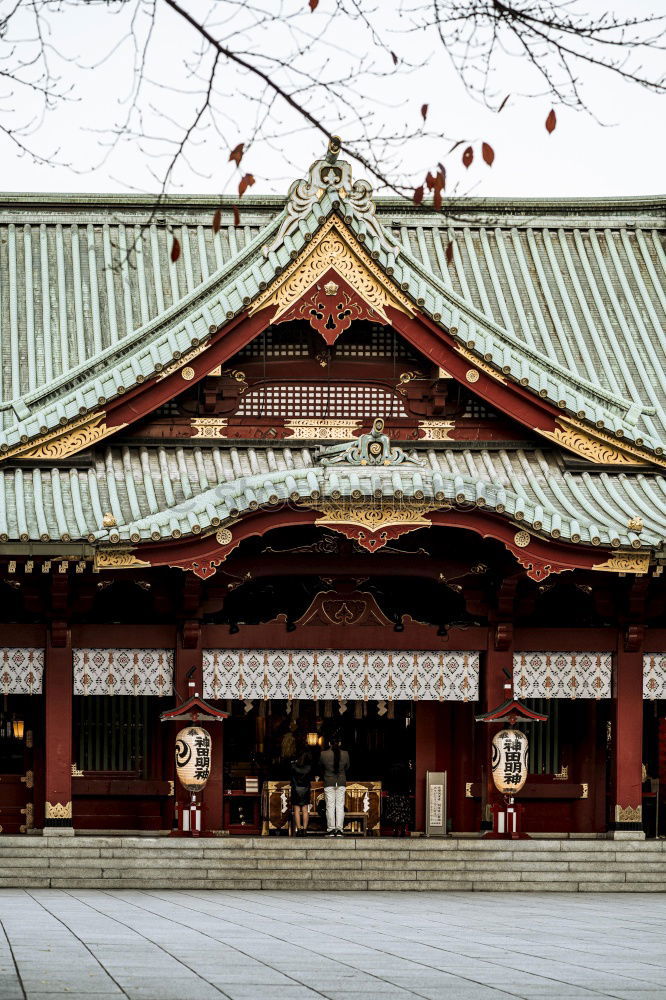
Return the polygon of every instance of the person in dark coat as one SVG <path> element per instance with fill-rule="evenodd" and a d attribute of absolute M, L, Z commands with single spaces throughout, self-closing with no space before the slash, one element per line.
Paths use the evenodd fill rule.
<path fill-rule="evenodd" d="M 312 755 L 304 748 L 299 755 L 290 762 L 291 776 L 291 798 L 296 836 L 305 836 L 309 820 L 309 811 L 311 792 L 311 782 L 314 776 Z"/>
<path fill-rule="evenodd" d="M 331 738 L 329 748 L 323 751 L 320 756 L 320 771 L 323 781 L 326 806 L 327 833 L 328 837 L 342 836 L 344 825 L 344 811 L 347 775 L 347 771 L 350 765 L 349 753 L 342 748 L 340 735 L 336 735 Z"/>

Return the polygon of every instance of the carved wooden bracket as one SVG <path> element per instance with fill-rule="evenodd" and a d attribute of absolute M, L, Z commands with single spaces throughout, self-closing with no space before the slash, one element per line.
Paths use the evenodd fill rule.
<path fill-rule="evenodd" d="M 201 634 L 201 623 L 197 620 L 188 620 L 183 623 L 181 632 L 182 638 L 182 647 L 186 649 L 194 649 L 199 645 Z"/>
<path fill-rule="evenodd" d="M 645 627 L 642 625 L 631 625 L 627 627 L 624 636 L 624 650 L 627 652 L 640 652 L 642 648 L 645 634 Z"/>
<path fill-rule="evenodd" d="M 494 643 L 495 650 L 504 652 L 509 649 L 513 642 L 513 625 L 510 623 L 500 623 L 495 626 Z"/>
<path fill-rule="evenodd" d="M 57 648 L 65 648 L 68 644 L 68 626 L 67 622 L 59 621 L 55 621 L 51 623 L 51 646 Z"/>

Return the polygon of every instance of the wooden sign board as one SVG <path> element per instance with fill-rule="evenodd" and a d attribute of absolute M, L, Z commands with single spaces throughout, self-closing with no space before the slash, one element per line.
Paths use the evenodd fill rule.
<path fill-rule="evenodd" d="M 427 837 L 447 836 L 447 772 L 426 771 L 426 799 L 425 832 Z"/>

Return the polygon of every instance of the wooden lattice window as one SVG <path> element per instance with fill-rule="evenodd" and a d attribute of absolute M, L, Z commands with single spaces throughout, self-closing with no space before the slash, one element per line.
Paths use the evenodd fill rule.
<path fill-rule="evenodd" d="M 274 384 L 253 389 L 243 397 L 237 412 L 237 416 L 294 418 L 301 417 L 364 418 L 374 417 L 391 418 L 407 416 L 403 401 L 398 395 L 380 386 L 372 385 L 365 386 L 325 384 Z"/>

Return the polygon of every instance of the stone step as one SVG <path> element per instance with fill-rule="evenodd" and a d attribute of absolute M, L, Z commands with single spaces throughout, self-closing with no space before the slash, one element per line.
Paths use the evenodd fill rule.
<path fill-rule="evenodd" d="M 350 838 L 340 840 L 269 838 L 203 838 L 199 839 L 134 837 L 6 837 L 0 837 L 0 887 L 140 889 L 347 889 L 372 890 L 567 891 L 666 891 L 666 842 L 563 840 L 504 842 L 452 838 L 447 840 Z"/>

